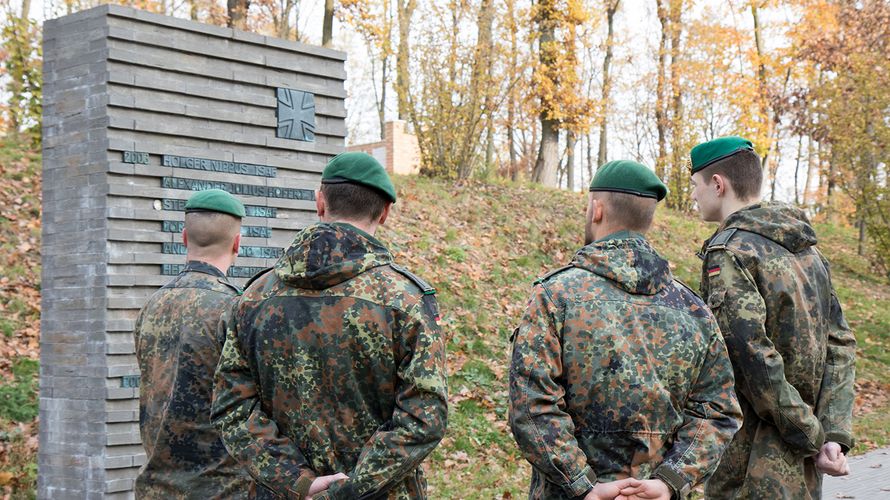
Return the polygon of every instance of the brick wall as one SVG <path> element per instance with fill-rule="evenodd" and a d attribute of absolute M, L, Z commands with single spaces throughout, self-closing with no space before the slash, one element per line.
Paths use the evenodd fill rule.
<path fill-rule="evenodd" d="M 406 125 L 404 121 L 391 121 L 384 124 L 384 140 L 372 143 L 348 146 L 347 151 L 362 151 L 375 157 L 386 168 L 387 172 L 404 175 L 418 174 L 420 167 L 420 152 L 416 136 L 406 131 Z"/>

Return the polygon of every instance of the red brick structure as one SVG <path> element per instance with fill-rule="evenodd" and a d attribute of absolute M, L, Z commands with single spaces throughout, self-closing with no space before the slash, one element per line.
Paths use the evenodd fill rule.
<path fill-rule="evenodd" d="M 372 143 L 348 146 L 347 151 L 360 151 L 374 156 L 385 168 L 386 172 L 405 175 L 418 174 L 420 166 L 420 152 L 416 136 L 405 131 L 405 121 L 391 121 L 384 124 L 384 137 L 382 141 Z"/>

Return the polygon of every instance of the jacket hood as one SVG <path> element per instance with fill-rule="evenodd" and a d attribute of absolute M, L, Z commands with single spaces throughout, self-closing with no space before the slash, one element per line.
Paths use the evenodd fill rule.
<path fill-rule="evenodd" d="M 816 234 L 804 212 L 798 208 L 784 203 L 759 203 L 744 208 L 730 215 L 721 226 L 717 233 L 725 229 L 734 228 L 758 234 L 777 243 L 793 253 L 799 252 L 817 243 Z"/>
<path fill-rule="evenodd" d="M 638 295 L 653 295 L 672 282 L 673 278 L 669 269 L 667 261 L 660 256 L 644 238 L 628 238 L 626 239 L 612 239 L 591 243 L 577 252 L 572 261 L 573 266 L 585 269 L 612 282 L 626 292 Z"/>
<path fill-rule="evenodd" d="M 374 237 L 349 224 L 343 223 L 319 223 L 308 227 L 298 233 L 291 245 L 286 249 L 284 254 L 274 266 L 274 270 L 279 279 L 292 286 L 305 289 L 325 289 L 346 281 L 370 269 L 391 263 L 392 257 L 388 250 Z"/>

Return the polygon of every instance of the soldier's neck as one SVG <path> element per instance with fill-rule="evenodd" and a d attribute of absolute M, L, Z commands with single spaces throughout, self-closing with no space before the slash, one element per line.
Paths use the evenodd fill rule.
<path fill-rule="evenodd" d="M 731 215 L 746 207 L 755 203 L 759 200 L 753 200 L 741 199 L 734 197 L 727 197 L 723 202 L 721 209 L 720 220 L 721 225 Z"/>

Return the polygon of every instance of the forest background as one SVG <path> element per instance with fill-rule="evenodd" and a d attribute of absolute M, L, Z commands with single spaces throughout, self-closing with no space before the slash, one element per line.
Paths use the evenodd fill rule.
<path fill-rule="evenodd" d="M 434 498 L 509 497 L 524 490 L 529 472 L 504 426 L 506 338 L 521 313 L 530 282 L 545 269 L 564 264 L 580 244 L 583 190 L 601 163 L 627 157 L 651 166 L 671 190 L 653 235 L 681 278 L 697 284 L 695 248 L 713 229 L 695 221 L 688 177 L 688 150 L 698 142 L 733 133 L 750 138 L 763 159 L 765 175 L 764 199 L 788 201 L 803 206 L 815 221 L 859 342 L 857 428 L 862 443 L 856 451 L 887 444 L 890 323 L 890 210 L 887 174 L 890 125 L 890 2 L 885 0 L 274 0 L 137 0 L 114 2 L 146 10 L 347 51 L 348 143 L 377 140 L 387 120 L 404 120 L 420 140 L 422 177 L 396 179 L 405 201 L 384 236 L 399 256 L 438 286 L 445 311 L 452 382 L 452 431 L 430 462 Z M 0 266 L 0 494 L 27 497 L 34 493 L 36 443 L 40 254 L 41 21 L 104 3 L 93 0 L 0 0 Z M 431 211 L 426 199 L 442 200 Z M 474 453 L 496 447 L 501 453 Z"/>

